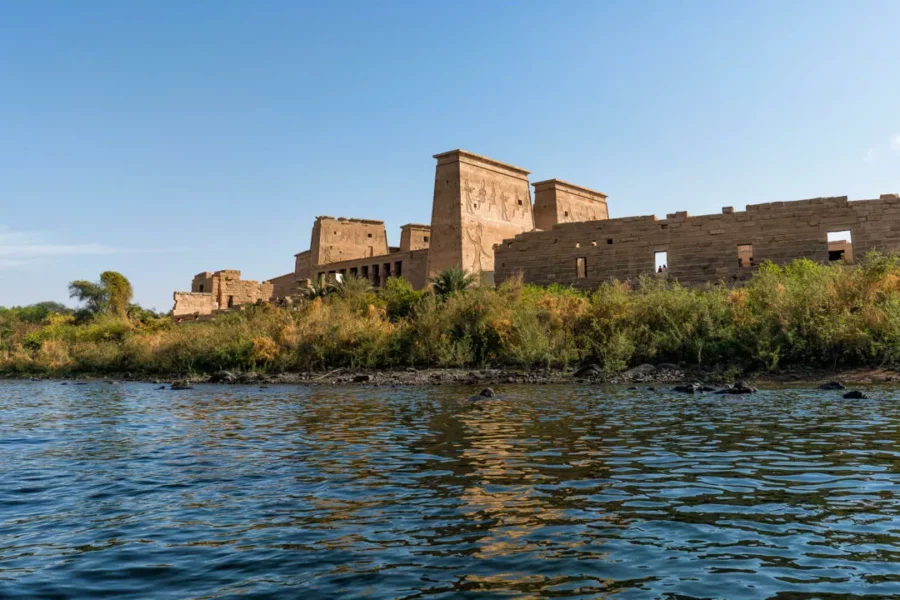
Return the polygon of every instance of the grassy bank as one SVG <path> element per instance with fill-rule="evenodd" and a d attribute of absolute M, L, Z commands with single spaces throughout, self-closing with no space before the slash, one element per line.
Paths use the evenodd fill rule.
<path fill-rule="evenodd" d="M 8 376 L 130 373 L 143 376 L 202 374 L 222 370 L 284 371 L 419 366 L 464 367 L 564 367 L 591 358 L 611 372 L 644 362 L 668 362 L 761 370 L 792 366 L 833 368 L 900 366 L 900 258 L 872 254 L 855 266 L 823 265 L 802 259 L 785 266 L 763 264 L 748 283 L 739 289 L 722 286 L 694 289 L 651 277 L 633 284 L 609 283 L 588 294 L 563 287 L 539 288 L 512 281 L 496 289 L 473 287 L 460 291 L 439 286 L 439 293 L 413 291 L 403 279 L 390 280 L 387 288 L 376 293 L 359 282 L 318 293 L 293 307 L 257 306 L 204 321 L 176 324 L 170 318 L 141 313 L 60 314 L 51 309 L 0 309 L 0 373 Z"/>

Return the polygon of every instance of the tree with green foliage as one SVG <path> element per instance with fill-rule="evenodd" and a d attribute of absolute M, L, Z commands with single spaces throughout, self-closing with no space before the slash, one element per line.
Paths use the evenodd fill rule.
<path fill-rule="evenodd" d="M 100 314 L 106 312 L 108 305 L 108 299 L 106 291 L 104 287 L 101 283 L 84 280 L 74 280 L 69 285 L 69 295 L 84 305 L 83 308 L 90 314 Z"/>
<path fill-rule="evenodd" d="M 105 271 L 100 276 L 101 283 L 106 291 L 107 297 L 107 305 L 110 312 L 122 318 L 127 318 L 127 313 L 129 305 L 133 296 L 133 289 L 131 283 L 125 276 L 120 273 L 112 271 Z"/>
<path fill-rule="evenodd" d="M 72 281 L 69 285 L 69 296 L 84 304 L 84 310 L 90 315 L 110 313 L 126 319 L 128 308 L 133 295 L 133 290 L 130 282 L 125 276 L 117 272 L 107 271 L 102 273 L 98 282 L 92 282 L 84 280 Z"/>
<path fill-rule="evenodd" d="M 385 303 L 386 315 L 393 321 L 409 317 L 412 313 L 414 308 L 422 298 L 423 292 L 414 289 L 411 283 L 403 277 L 390 277 L 387 281 L 385 287 L 381 292 L 381 296 Z"/>
<path fill-rule="evenodd" d="M 373 292 L 373 287 L 369 279 L 352 274 L 347 274 L 331 284 L 331 288 L 333 293 L 346 300 L 360 298 Z"/>
<path fill-rule="evenodd" d="M 430 280 L 434 294 L 442 299 L 446 299 L 453 295 L 465 291 L 475 283 L 474 276 L 468 273 L 458 266 L 453 266 L 442 271 Z"/>

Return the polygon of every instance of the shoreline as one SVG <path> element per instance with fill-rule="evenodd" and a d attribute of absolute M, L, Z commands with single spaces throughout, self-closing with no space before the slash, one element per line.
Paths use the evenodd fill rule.
<path fill-rule="evenodd" d="M 99 382 L 117 383 L 136 382 L 162 385 L 181 384 L 274 385 L 346 386 L 431 387 L 445 385 L 616 385 L 641 386 L 689 384 L 695 382 L 711 385 L 725 386 L 740 381 L 755 386 L 808 385 L 814 387 L 830 381 L 838 381 L 846 385 L 900 384 L 900 371 L 883 368 L 826 369 L 814 368 L 794 368 L 768 372 L 737 373 L 733 370 L 645 364 L 619 373 L 607 374 L 590 365 L 574 369 L 483 369 L 449 368 L 361 369 L 339 368 L 328 371 L 266 374 L 253 372 L 221 371 L 212 375 L 172 375 L 156 377 L 126 373 L 112 374 L 1 374 L 0 381 L 43 381 L 64 383 Z"/>

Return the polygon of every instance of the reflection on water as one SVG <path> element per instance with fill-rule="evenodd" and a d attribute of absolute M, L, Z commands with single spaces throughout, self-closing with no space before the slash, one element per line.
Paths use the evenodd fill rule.
<path fill-rule="evenodd" d="M 0 384 L 0 597 L 323 597 L 419 598 L 423 597 L 806 598 L 886 597 L 900 594 L 900 514 L 897 440 L 900 394 L 881 390 L 871 400 L 845 401 L 829 392 L 770 390 L 749 399 L 696 398 L 655 393 L 568 387 L 509 387 L 498 402 L 466 403 L 471 389 L 341 389 L 204 387 L 180 392 L 158 391 L 146 384 L 67 386 L 26 382 Z"/>

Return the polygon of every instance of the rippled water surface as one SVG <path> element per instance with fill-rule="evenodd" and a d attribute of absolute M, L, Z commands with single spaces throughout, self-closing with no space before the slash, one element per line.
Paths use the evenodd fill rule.
<path fill-rule="evenodd" d="M 152 384 L 0 383 L 0 596 L 7 597 L 317 598 L 602 597 L 629 598 L 832 598 L 900 596 L 900 480 L 897 443 L 900 394 L 891 390 L 873 390 L 871 400 L 844 401 L 838 393 L 794 390 L 764 391 L 752 398 L 692 397 L 656 392 L 552 386 L 499 388 L 501 400 L 467 404 L 470 388 L 394 389 L 384 388 L 206 387 L 176 392 L 155 390 Z"/>

